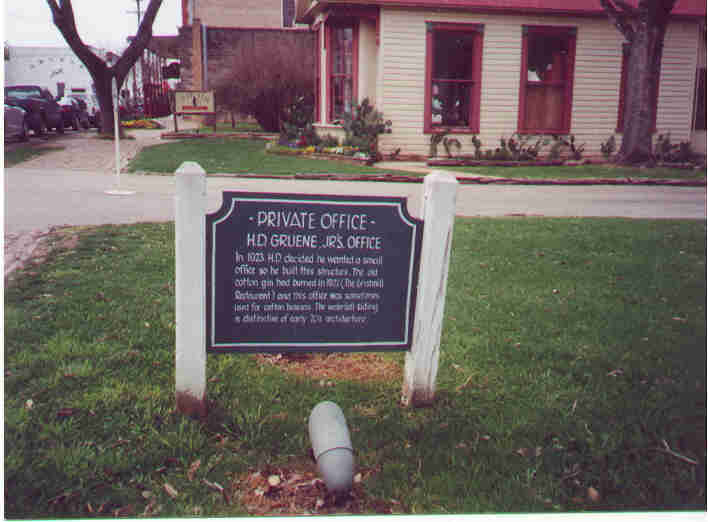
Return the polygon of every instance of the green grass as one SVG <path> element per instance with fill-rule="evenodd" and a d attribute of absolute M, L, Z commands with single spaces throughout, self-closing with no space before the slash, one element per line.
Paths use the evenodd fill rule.
<path fill-rule="evenodd" d="M 5 148 L 4 155 L 4 167 L 10 167 L 15 166 L 23 162 L 49 152 L 62 150 L 66 147 L 52 146 L 40 146 L 28 144 L 25 144 L 9 150 Z"/>
<path fill-rule="evenodd" d="M 261 140 L 233 139 L 226 138 L 216 139 L 201 139 L 187 140 L 144 148 L 129 165 L 128 169 L 132 172 L 138 171 L 172 173 L 185 161 L 196 161 L 209 173 L 250 173 L 284 175 L 299 173 L 380 174 L 387 171 L 336 161 L 326 161 L 302 157 L 271 154 L 265 152 L 265 143 Z"/>
<path fill-rule="evenodd" d="M 216 127 L 216 132 L 226 134 L 236 132 L 264 132 L 257 122 L 243 121 L 237 121 L 233 127 L 230 123 L 218 123 Z M 205 133 L 214 132 L 214 127 L 203 125 L 199 130 L 200 133 Z"/>
<path fill-rule="evenodd" d="M 458 219 L 455 228 L 435 407 L 408 411 L 399 405 L 401 379 L 363 384 L 339 379 L 332 388 L 258 363 L 252 355 L 208 356 L 208 396 L 215 408 L 205 424 L 174 414 L 174 227 L 170 224 L 99 227 L 75 232 L 81 241 L 70 250 L 56 250 L 48 259 L 17 274 L 5 290 L 5 513 L 8 518 L 76 518 L 122 511 L 138 516 L 146 511 L 169 517 L 242 515 L 247 511 L 236 493 L 238 473 L 267 469 L 307 457 L 309 446 L 305 418 L 319 400 L 335 400 L 345 411 L 360 468 L 374 471 L 361 484 L 369 500 L 365 510 L 373 513 L 379 501 L 398 499 L 402 513 L 496 513 L 593 510 L 705 509 L 706 383 L 706 226 L 705 222 L 541 219 Z M 223 485 L 232 498 L 229 504 L 203 480 Z M 664 452 L 663 440 L 678 454 L 701 463 L 700 468 Z M 599 503 L 586 498 L 590 487 L 600 492 Z M 199 459 L 201 465 L 190 480 L 189 467 Z M 386 356 L 402 364 L 402 353 Z M 170 499 L 165 483 L 179 493 Z"/>
<path fill-rule="evenodd" d="M 692 170 L 662 167 L 652 168 L 638 168 L 597 165 L 583 165 L 581 166 L 558 166 L 542 167 L 522 166 L 512 167 L 490 166 L 441 167 L 445 170 L 488 176 L 512 178 L 547 179 L 551 178 L 564 179 L 589 178 L 603 178 L 614 179 L 637 178 L 666 179 L 664 178 L 693 180 L 706 178 L 706 170 Z"/>

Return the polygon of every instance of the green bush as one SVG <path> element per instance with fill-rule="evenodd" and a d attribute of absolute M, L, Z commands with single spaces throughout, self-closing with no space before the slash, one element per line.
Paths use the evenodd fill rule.
<path fill-rule="evenodd" d="M 365 98 L 361 104 L 353 107 L 351 113 L 346 113 L 342 121 L 342 126 L 345 133 L 344 145 L 353 147 L 368 155 L 372 161 L 378 160 L 379 156 L 378 149 L 378 135 L 391 132 L 391 120 L 383 120 L 383 115 L 374 108 L 370 103 L 369 99 Z"/>
<path fill-rule="evenodd" d="M 696 157 L 690 142 L 683 142 L 676 144 L 671 144 L 671 138 L 670 133 L 658 135 L 654 151 L 655 159 L 658 161 L 668 163 L 690 163 L 695 161 Z"/>
<path fill-rule="evenodd" d="M 606 142 L 601 143 L 601 151 L 606 160 L 610 160 L 611 157 L 614 153 L 616 149 L 616 144 L 614 135 L 611 135 Z"/>

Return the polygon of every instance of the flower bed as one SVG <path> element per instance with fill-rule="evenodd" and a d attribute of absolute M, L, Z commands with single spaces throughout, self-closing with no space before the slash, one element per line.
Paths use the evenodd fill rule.
<path fill-rule="evenodd" d="M 268 153 L 290 156 L 304 156 L 316 159 L 323 159 L 344 161 L 348 161 L 357 164 L 370 162 L 370 158 L 367 154 L 360 152 L 358 148 L 345 146 L 331 147 L 320 147 L 310 146 L 303 148 L 288 146 L 278 145 L 274 143 L 270 143 L 265 146 Z"/>
<path fill-rule="evenodd" d="M 526 161 L 513 161 L 491 160 L 482 160 L 459 158 L 461 159 L 430 159 L 425 163 L 429 166 L 501 166 L 505 167 L 524 166 L 560 166 L 568 164 L 577 164 L 590 163 L 587 161 L 582 162 L 576 161 L 550 160 Z"/>
<path fill-rule="evenodd" d="M 138 120 L 132 120 L 122 121 L 121 124 L 122 127 L 130 129 L 163 129 L 164 127 L 158 122 L 154 120 L 148 119 L 140 119 Z"/>

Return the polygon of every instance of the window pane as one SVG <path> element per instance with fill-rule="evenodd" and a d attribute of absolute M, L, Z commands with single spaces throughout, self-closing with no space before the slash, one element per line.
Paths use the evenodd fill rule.
<path fill-rule="evenodd" d="M 335 74 L 346 74 L 351 75 L 353 67 L 353 27 L 337 27 L 333 29 L 333 36 L 332 40 L 333 46 L 332 72 Z"/>
<path fill-rule="evenodd" d="M 444 126 L 470 126 L 470 107 L 469 103 L 472 85 L 470 82 L 443 82 L 438 81 L 432 83 L 432 124 Z"/>
<path fill-rule="evenodd" d="M 433 58 L 433 78 L 438 79 L 464 79 L 469 80 L 473 79 L 474 34 L 468 32 L 448 31 L 435 31 L 433 38 L 434 55 Z"/>
<path fill-rule="evenodd" d="M 537 81 L 552 82 L 565 81 L 567 76 L 568 56 L 568 43 L 566 38 L 562 37 L 545 35 L 528 34 L 528 55 L 527 62 L 528 81 Z"/>
<path fill-rule="evenodd" d="M 353 83 L 351 77 L 334 77 L 332 80 L 332 92 L 331 92 L 333 119 L 338 119 L 342 118 L 344 114 L 350 112 L 351 110 L 353 95 Z"/>
<path fill-rule="evenodd" d="M 564 127 L 565 91 L 564 87 L 547 86 L 542 84 L 529 84 L 527 88 L 526 115 L 526 127 L 530 129 L 547 130 L 561 129 Z"/>

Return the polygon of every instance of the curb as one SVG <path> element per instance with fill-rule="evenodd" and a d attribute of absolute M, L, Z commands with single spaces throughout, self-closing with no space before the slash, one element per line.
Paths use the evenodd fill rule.
<path fill-rule="evenodd" d="M 617 185 L 706 187 L 706 180 L 655 179 L 611 178 L 548 179 L 511 178 L 475 177 L 461 177 L 455 177 L 460 184 L 478 184 L 487 185 L 491 184 L 508 185 L 535 185 L 544 186 L 548 185 L 571 186 Z M 349 174 L 327 173 L 319 174 L 297 173 L 290 175 L 284 175 L 249 173 L 217 173 L 208 175 L 208 177 L 221 177 L 275 179 L 327 180 L 336 181 L 365 181 L 423 183 L 424 174 L 419 176 L 388 174 Z"/>

